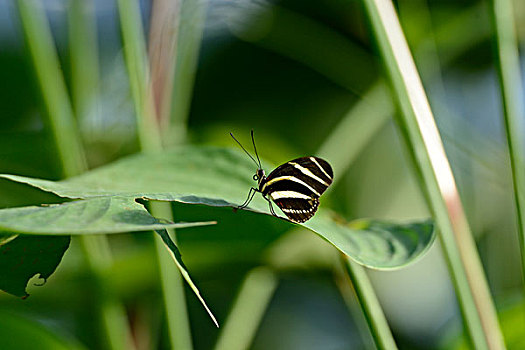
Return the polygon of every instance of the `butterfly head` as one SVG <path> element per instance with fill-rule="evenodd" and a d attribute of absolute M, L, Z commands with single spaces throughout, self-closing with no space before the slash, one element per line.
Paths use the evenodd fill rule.
<path fill-rule="evenodd" d="M 262 168 L 258 168 L 256 172 L 253 176 L 253 180 L 258 182 L 259 187 L 263 181 L 264 181 L 266 177 L 265 172 Z"/>

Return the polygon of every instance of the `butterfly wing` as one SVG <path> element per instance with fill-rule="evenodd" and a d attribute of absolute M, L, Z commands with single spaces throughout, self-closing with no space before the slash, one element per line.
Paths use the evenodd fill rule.
<path fill-rule="evenodd" d="M 319 205 L 319 198 L 331 184 L 333 180 L 333 172 L 331 167 L 325 160 L 315 157 L 302 157 L 283 164 L 270 173 L 260 189 L 264 196 L 268 195 L 273 201 L 285 214 L 291 220 L 297 222 L 304 222 L 311 218 L 315 213 Z"/>
<path fill-rule="evenodd" d="M 292 198 L 279 198 L 275 199 L 271 198 L 274 202 L 292 222 L 302 223 L 310 219 L 316 212 L 319 206 L 319 198 L 302 199 Z"/>

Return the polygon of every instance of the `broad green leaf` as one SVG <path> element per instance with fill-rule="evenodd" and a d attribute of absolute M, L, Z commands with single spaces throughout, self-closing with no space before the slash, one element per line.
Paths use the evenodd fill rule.
<path fill-rule="evenodd" d="M 70 243 L 70 236 L 59 236 L 55 237 L 45 236 L 32 236 L 21 235 L 0 246 L 0 289 L 16 296 L 23 297 L 27 297 L 26 287 L 29 280 L 36 275 L 45 280 L 55 271 Z"/>
<path fill-rule="evenodd" d="M 97 197 L 54 205 L 39 207 L 12 208 L 0 210 L 0 230 L 35 235 L 39 234 L 58 235 L 111 233 L 156 230 L 165 242 L 170 239 L 162 234 L 165 228 L 178 228 L 207 225 L 213 222 L 175 223 L 164 223 L 150 215 L 143 205 L 139 204 L 131 197 Z M 26 296 L 25 288 L 30 278 L 39 273 L 42 278 L 46 279 L 56 268 L 69 244 L 70 237 L 17 236 L 12 235 L 0 235 L 0 289 L 18 296 Z M 185 268 L 177 248 L 171 240 L 167 247 L 174 256 L 175 261 L 183 276 L 211 316 L 215 323 L 217 323 Z"/>
<path fill-rule="evenodd" d="M 46 206 L 38 206 L 4 209 L 0 210 L 0 231 L 5 231 L 15 233 L 42 235 L 67 235 L 90 234 L 101 234 L 144 231 L 168 228 L 179 228 L 212 224 L 214 222 L 175 223 L 164 223 L 150 215 L 143 205 L 139 204 L 131 197 L 116 197 L 101 197 Z"/>
<path fill-rule="evenodd" d="M 153 154 L 139 154 L 127 157 L 111 164 L 63 181 L 56 182 L 11 175 L 0 175 L 7 179 L 28 184 L 63 197 L 74 198 L 90 198 L 104 196 L 116 196 L 170 201 L 215 206 L 237 206 L 244 202 L 250 187 L 255 185 L 252 179 L 256 166 L 242 153 L 235 150 L 206 147 L 187 146 Z M 361 264 L 375 268 L 394 268 L 408 263 L 424 251 L 431 243 L 435 235 L 429 222 L 413 226 L 414 230 L 404 229 L 388 231 L 388 227 L 395 229 L 396 225 L 386 225 L 379 231 L 375 225 L 370 225 L 370 229 L 355 229 L 345 223 L 333 219 L 331 214 L 322 210 L 307 223 L 301 225 L 315 232 L 328 241 L 341 251 Z M 247 210 L 270 215 L 267 202 L 257 194 Z"/>
<path fill-rule="evenodd" d="M 5 311 L 0 311 L 0 349 L 7 350 L 28 349 L 51 350 L 80 350 L 87 349 L 78 342 L 55 333 L 41 324 L 33 320 Z"/>

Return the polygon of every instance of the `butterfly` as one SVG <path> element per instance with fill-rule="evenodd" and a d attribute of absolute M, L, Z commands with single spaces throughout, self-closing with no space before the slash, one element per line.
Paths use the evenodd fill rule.
<path fill-rule="evenodd" d="M 251 136 L 257 162 L 234 136 L 230 133 L 231 137 L 235 140 L 244 151 L 255 163 L 257 167 L 253 180 L 257 181 L 257 187 L 251 187 L 246 201 L 235 209 L 243 209 L 247 207 L 257 192 L 261 193 L 264 199 L 268 201 L 271 214 L 278 217 L 273 209 L 272 202 L 276 204 L 291 222 L 302 223 L 312 218 L 319 206 L 319 198 L 323 194 L 333 181 L 333 170 L 328 162 L 318 157 L 302 157 L 287 162 L 279 166 L 266 176 L 259 159 L 255 144 L 253 131 L 252 129 Z"/>

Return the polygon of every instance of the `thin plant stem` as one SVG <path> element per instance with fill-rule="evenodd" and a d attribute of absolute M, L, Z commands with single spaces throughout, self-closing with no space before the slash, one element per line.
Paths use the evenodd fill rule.
<path fill-rule="evenodd" d="M 155 108 L 150 83 L 150 78 L 148 62 L 140 9 L 139 4 L 137 0 L 117 0 L 122 35 L 124 54 L 127 67 L 129 80 L 138 127 L 139 141 L 142 151 L 160 151 L 162 148 L 162 143 L 156 118 Z"/>
<path fill-rule="evenodd" d="M 375 338 L 371 330 L 372 327 L 369 323 L 369 319 L 365 316 L 365 311 L 355 289 L 346 264 L 346 257 L 338 253 L 339 257 L 339 264 L 334 268 L 335 272 L 335 281 L 339 291 L 345 303 L 349 313 L 353 320 L 355 321 L 358 333 L 363 343 L 363 348 L 368 349 L 378 348 Z M 383 318 L 386 322 L 386 319 L 383 315 Z M 377 296 L 373 298 L 377 300 Z"/>
<path fill-rule="evenodd" d="M 125 58 L 127 64 L 138 127 L 139 141 L 143 151 L 162 151 L 162 135 L 156 113 L 153 87 L 156 85 L 150 81 L 148 58 L 146 52 L 146 46 L 138 1 L 118 0 L 118 4 Z M 193 348 L 184 289 L 184 283 L 169 254 L 166 250 L 159 236 L 154 235 L 158 266 L 160 274 L 169 339 L 172 349 L 189 350 Z M 162 217 L 168 220 L 172 218 L 171 204 L 167 203 L 150 203 L 150 208 L 152 215 Z M 172 238 L 176 244 L 176 236 L 174 231 L 170 231 Z M 162 100 L 158 105 L 163 105 Z"/>
<path fill-rule="evenodd" d="M 54 140 L 64 176 L 69 177 L 77 175 L 87 170 L 87 166 L 83 149 L 77 129 L 76 123 L 57 55 L 49 25 L 39 1 L 31 0 L 19 0 L 17 3 L 22 26 L 29 52 L 32 58 L 46 111 L 47 120 Z M 112 294 L 105 292 L 102 270 L 108 267 L 111 263 L 111 256 L 106 238 L 102 236 L 81 236 L 80 242 L 90 269 L 95 278 L 96 284 L 95 288 L 98 296 L 99 312 L 107 348 L 114 349 L 132 349 L 131 336 L 124 308 Z M 83 29 L 77 28 L 76 35 Z M 78 11 L 78 7 L 74 7 L 72 11 Z"/>
<path fill-rule="evenodd" d="M 179 271 L 173 262 L 173 260 L 159 236 L 155 234 L 155 244 L 157 255 L 158 266 L 161 282 L 167 322 L 168 336 L 173 349 L 178 349 L 189 350 L 193 348 L 193 344 L 191 336 L 191 327 L 189 321 L 189 317 L 186 305 L 186 295 L 184 289 L 184 281 Z M 172 220 L 172 212 L 170 203 L 154 202 L 150 202 L 149 207 L 153 215 L 165 218 Z M 177 241 L 175 230 L 167 230 L 176 245 Z"/>
<path fill-rule="evenodd" d="M 152 2 L 151 17 L 149 33 L 148 54 L 150 66 L 151 78 L 151 88 L 153 92 L 158 123 L 161 130 L 167 129 L 170 121 L 171 97 L 174 81 L 174 72 L 176 64 L 176 55 L 177 41 L 180 27 L 179 23 L 181 11 L 182 0 L 156 0 Z"/>
<path fill-rule="evenodd" d="M 53 40 L 51 32 L 40 1 L 32 0 L 18 0 L 17 5 L 26 42 L 33 64 L 42 95 L 42 99 L 46 110 L 46 121 L 53 137 L 64 177 L 70 177 L 82 173 L 87 167 L 71 106 Z"/>
<path fill-rule="evenodd" d="M 397 347 L 378 299 L 371 283 L 366 273 L 365 268 L 354 262 L 349 257 L 342 257 L 343 263 L 350 278 L 364 314 L 376 346 L 380 350 L 398 349 Z"/>
<path fill-rule="evenodd" d="M 214 350 L 241 350 L 250 348 L 254 337 L 262 319 L 273 296 L 278 283 L 277 278 L 272 271 L 265 268 L 256 268 L 249 272 L 240 288 L 239 292 L 235 300 L 215 346 Z"/>
<path fill-rule="evenodd" d="M 166 145 L 179 144 L 185 143 L 187 131 L 187 122 L 191 104 L 195 78 L 205 21 L 206 16 L 207 0 L 181 0 L 182 2 L 179 23 L 179 30 L 175 54 L 175 60 L 176 64 L 174 72 L 172 93 L 170 102 L 165 104 L 169 108 L 169 128 L 165 128 L 164 140 Z"/>
<path fill-rule="evenodd" d="M 94 0 L 70 0 L 69 5 L 68 17 L 69 43 L 70 53 L 72 106 L 74 110 L 76 117 L 80 121 L 93 116 L 93 113 L 98 113 L 99 83 L 99 75 L 98 52 L 95 10 Z"/>
<path fill-rule="evenodd" d="M 446 257 L 469 335 L 475 349 L 504 349 L 504 344 L 495 309 L 471 232 L 463 210 L 452 172 L 449 164 L 424 90 L 391 0 L 365 0 L 364 4 L 387 72 L 391 82 L 401 112 L 398 116 L 398 123 L 414 162 L 425 197 L 438 227 L 445 257 Z"/>
<path fill-rule="evenodd" d="M 124 307 L 112 293 L 110 283 L 105 272 L 111 267 L 112 257 L 108 241 L 106 237 L 102 235 L 97 235 L 93 236 L 80 236 L 81 248 L 86 258 L 90 270 L 95 279 L 96 284 L 96 296 L 95 300 L 100 304 L 96 306 L 100 311 L 100 319 L 108 349 L 120 350 L 127 349 L 135 349 L 130 328 L 129 327 L 127 315 Z"/>
<path fill-rule="evenodd" d="M 521 79 L 520 65 L 513 6 L 512 1 L 508 0 L 491 0 L 497 52 L 497 61 L 502 99 L 503 110 L 510 160 L 517 220 L 519 243 L 521 253 L 522 275 L 525 279 L 525 137 L 524 92 Z"/>
<path fill-rule="evenodd" d="M 388 95 L 387 87 L 382 80 L 371 86 L 369 91 L 364 94 L 362 99 L 344 116 L 342 120 L 330 135 L 325 140 L 316 154 L 330 160 L 335 172 L 339 174 L 338 178 L 342 178 L 344 173 L 350 166 L 360 152 L 364 149 L 371 139 L 390 117 L 393 112 L 394 108 Z M 342 257 L 345 273 L 353 285 L 373 339 L 377 349 L 396 349 L 397 347 L 372 285 L 364 268 L 346 257 Z M 357 137 L 347 138 L 349 132 L 355 133 Z M 371 121 L 370 116 L 375 116 Z M 342 148 L 346 152 L 341 152 Z"/>

